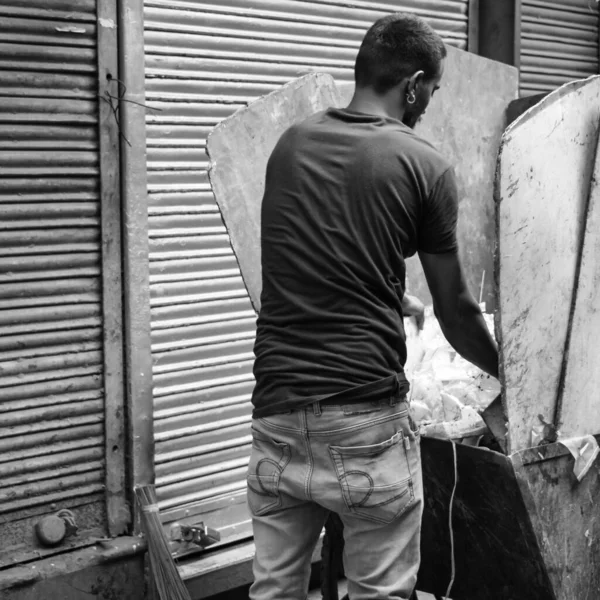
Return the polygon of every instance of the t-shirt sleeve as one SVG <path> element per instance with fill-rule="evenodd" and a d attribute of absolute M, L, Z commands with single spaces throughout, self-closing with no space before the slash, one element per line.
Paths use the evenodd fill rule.
<path fill-rule="evenodd" d="M 428 253 L 437 254 L 456 251 L 458 247 L 456 231 L 457 227 L 458 207 L 458 195 L 456 179 L 453 168 L 448 168 L 438 179 L 425 202 L 418 234 L 418 250 Z"/>

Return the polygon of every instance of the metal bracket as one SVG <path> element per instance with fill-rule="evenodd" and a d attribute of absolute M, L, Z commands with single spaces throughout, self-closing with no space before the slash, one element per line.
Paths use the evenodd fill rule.
<path fill-rule="evenodd" d="M 171 526 L 170 536 L 172 541 L 178 541 L 186 545 L 193 544 L 205 548 L 220 541 L 221 537 L 219 531 L 211 528 L 202 522 L 192 525 L 184 525 L 176 523 Z"/>

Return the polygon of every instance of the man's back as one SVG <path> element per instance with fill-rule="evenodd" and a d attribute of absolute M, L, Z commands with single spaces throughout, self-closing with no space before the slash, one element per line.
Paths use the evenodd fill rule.
<path fill-rule="evenodd" d="M 347 110 L 328 110 L 287 131 L 269 160 L 262 211 L 262 264 L 263 286 L 255 352 L 256 385 L 253 397 L 252 447 L 247 476 L 247 493 L 256 549 L 251 600 L 306 599 L 311 556 L 329 513 L 339 514 L 344 526 L 344 567 L 351 599 L 409 600 L 417 580 L 423 495 L 419 436 L 411 419 L 402 369 L 406 356 L 402 317 L 406 257 L 418 251 L 442 331 L 459 354 L 497 376 L 497 352 L 478 305 L 468 289 L 458 255 L 456 238 L 457 192 L 453 172 L 435 150 L 411 131 L 427 108 L 442 79 L 446 52 L 442 38 L 420 17 L 398 13 L 379 18 L 364 36 L 355 63 L 355 92 Z"/>
<path fill-rule="evenodd" d="M 256 389 L 254 393 L 255 417 L 296 408 L 346 389 L 384 379 L 395 373 L 402 374 L 406 351 L 401 305 L 405 284 L 405 258 L 420 250 L 436 253 L 455 250 L 456 198 L 453 175 L 446 162 L 431 146 L 398 120 L 330 108 L 285 132 L 270 158 L 262 207 L 262 260 L 263 286 L 255 352 Z"/>

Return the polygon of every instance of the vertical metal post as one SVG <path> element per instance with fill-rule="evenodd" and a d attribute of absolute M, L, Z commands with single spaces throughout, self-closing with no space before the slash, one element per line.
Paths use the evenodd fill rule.
<path fill-rule="evenodd" d="M 480 0 L 469 0 L 468 7 L 468 31 L 467 50 L 474 54 L 479 54 L 479 31 L 480 25 L 479 4 Z"/>
<path fill-rule="evenodd" d="M 119 26 L 119 62 L 121 77 L 126 93 L 120 104 L 121 123 L 123 134 L 121 144 L 123 241 L 124 305 L 126 381 L 129 447 L 129 471 L 132 485 L 146 485 L 154 482 L 153 396 L 152 385 L 152 360 L 150 340 L 149 251 L 148 234 L 145 110 L 144 51 L 143 0 L 118 0 Z"/>
<path fill-rule="evenodd" d="M 99 113 L 99 151 L 102 269 L 103 341 L 105 416 L 105 473 L 108 531 L 111 536 L 117 536 L 125 532 L 131 520 L 128 504 L 125 461 L 126 445 L 125 403 L 123 357 L 123 329 L 122 296 L 120 172 L 119 132 L 118 123 L 112 108 L 116 101 L 109 96 L 119 96 L 118 79 L 117 13 L 116 0 L 97 0 L 97 37 Z"/>
<path fill-rule="evenodd" d="M 479 0 L 478 13 L 479 11 L 478 54 L 485 57 L 514 66 L 518 66 L 520 50 L 520 0 Z"/>

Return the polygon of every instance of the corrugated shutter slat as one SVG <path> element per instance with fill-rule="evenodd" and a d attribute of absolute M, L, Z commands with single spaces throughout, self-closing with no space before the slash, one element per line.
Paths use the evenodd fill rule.
<path fill-rule="evenodd" d="M 569 81 L 584 78 L 598 73 L 599 31 L 598 3 L 587 0 L 553 0 L 545 2 L 533 0 L 523 0 L 521 12 L 520 92 L 522 96 L 531 95 L 550 91 Z"/>

